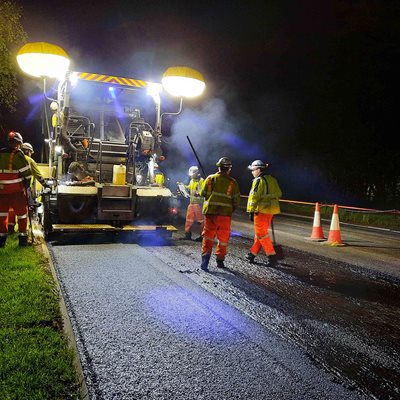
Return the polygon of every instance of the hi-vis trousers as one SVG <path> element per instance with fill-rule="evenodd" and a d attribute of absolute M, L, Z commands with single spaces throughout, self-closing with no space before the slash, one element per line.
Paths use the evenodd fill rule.
<path fill-rule="evenodd" d="M 3 236 L 7 234 L 8 230 L 7 221 L 8 223 L 8 216 L 9 208 L 12 208 L 17 216 L 18 220 L 19 230 L 18 228 L 20 234 L 25 234 L 27 230 L 27 220 L 28 214 L 27 203 L 26 198 L 23 191 L 10 194 L 0 194 L 0 235 Z"/>
<path fill-rule="evenodd" d="M 202 256 L 207 255 L 207 254 L 211 255 L 215 236 L 217 236 L 218 241 L 215 253 L 217 260 L 224 260 L 227 253 L 227 249 L 228 243 L 230 236 L 231 218 L 230 216 L 208 215 L 204 215 L 204 228 L 202 234 L 203 238 L 202 245 Z"/>
<path fill-rule="evenodd" d="M 263 248 L 267 256 L 274 255 L 276 254 L 271 240 L 268 233 L 269 227 L 272 220 L 273 216 L 272 214 L 263 213 L 259 213 L 254 215 L 254 227 L 255 233 L 254 242 L 250 250 L 253 255 L 257 255 L 262 248 Z"/>
<path fill-rule="evenodd" d="M 197 222 L 201 224 L 200 231 L 202 231 L 204 226 L 204 217 L 202 213 L 202 205 L 200 204 L 194 204 L 190 203 L 188 206 L 186 215 L 185 228 L 185 232 L 189 232 L 194 222 Z"/>

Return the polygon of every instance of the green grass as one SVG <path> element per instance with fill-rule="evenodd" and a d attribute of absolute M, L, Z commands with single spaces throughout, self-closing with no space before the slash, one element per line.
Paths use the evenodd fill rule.
<path fill-rule="evenodd" d="M 6 247 L 0 250 L 0 399 L 5 400 L 56 400 L 75 399 L 79 398 L 76 372 L 73 365 L 74 353 L 69 347 L 62 331 L 62 323 L 57 290 L 51 274 L 46 263 L 41 261 L 42 257 L 34 247 L 19 248 L 16 234 L 8 237 Z"/>
<path fill-rule="evenodd" d="M 400 215 L 398 214 L 362 212 L 339 208 L 339 218 L 340 222 L 344 222 L 361 225 L 382 228 L 396 230 L 400 230 Z M 281 212 L 292 214 L 310 216 L 310 217 L 314 216 L 315 209 L 315 205 L 306 205 L 280 202 Z M 321 206 L 320 215 L 322 219 L 331 219 L 332 217 L 333 208 L 329 206 Z"/>

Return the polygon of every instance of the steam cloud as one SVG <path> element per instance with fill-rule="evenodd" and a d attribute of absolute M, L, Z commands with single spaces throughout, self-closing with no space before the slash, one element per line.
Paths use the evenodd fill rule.
<path fill-rule="evenodd" d="M 216 171 L 215 163 L 223 156 L 231 158 L 233 163 L 233 177 L 240 170 L 239 174 L 243 173 L 243 165 L 247 165 L 255 156 L 261 157 L 262 149 L 247 136 L 241 132 L 246 124 L 246 115 L 235 116 L 230 114 L 223 99 L 215 98 L 204 103 L 200 108 L 195 110 L 186 108 L 174 122 L 171 128 L 170 137 L 167 141 L 168 147 L 169 161 L 166 165 L 169 177 L 173 180 L 180 181 L 187 181 L 187 171 L 190 166 L 198 164 L 187 139 L 189 137 L 207 175 Z"/>

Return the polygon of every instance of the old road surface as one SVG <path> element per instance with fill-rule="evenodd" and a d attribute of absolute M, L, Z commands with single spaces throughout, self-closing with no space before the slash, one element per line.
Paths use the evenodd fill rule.
<path fill-rule="evenodd" d="M 129 243 L 118 240 L 111 243 L 95 243 L 89 238 L 79 237 L 79 243 L 52 242 L 50 248 L 75 335 L 88 390 L 87 399 L 216 399 L 400 399 L 400 258 L 399 237 L 397 233 L 342 228 L 342 238 L 349 246 L 336 248 L 307 241 L 313 222 L 279 216 L 275 221 L 275 231 L 278 242 L 283 245 L 285 257 L 275 268 L 263 266 L 262 257 L 252 266 L 243 259 L 251 244 L 252 226 L 239 216 L 235 218 L 225 269 L 217 269 L 213 258 L 208 274 L 198 270 L 200 258 L 200 243 L 178 239 L 183 235 L 182 229 L 167 243 Z"/>

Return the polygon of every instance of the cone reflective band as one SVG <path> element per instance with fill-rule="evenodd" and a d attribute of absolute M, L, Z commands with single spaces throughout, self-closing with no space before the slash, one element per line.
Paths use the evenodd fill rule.
<path fill-rule="evenodd" d="M 320 204 L 317 202 L 315 206 L 315 211 L 313 223 L 313 227 L 312 232 L 310 238 L 311 240 L 320 241 L 325 240 L 320 220 Z"/>
<path fill-rule="evenodd" d="M 334 204 L 334 208 L 330 227 L 330 231 L 328 237 L 327 244 L 329 244 L 332 246 L 342 246 L 343 244 L 341 237 L 339 219 L 338 206 Z"/>

